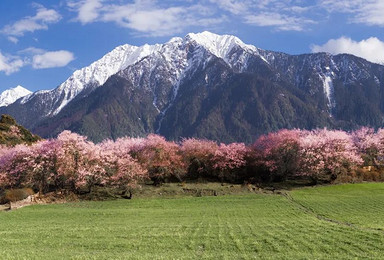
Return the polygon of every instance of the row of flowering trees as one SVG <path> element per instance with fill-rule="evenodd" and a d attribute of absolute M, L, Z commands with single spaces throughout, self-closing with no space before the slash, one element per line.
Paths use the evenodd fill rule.
<path fill-rule="evenodd" d="M 108 140 L 98 144 L 88 141 L 85 137 L 65 130 L 56 139 L 44 140 L 31 145 L 17 145 L 13 147 L 0 147 L 0 188 L 32 187 L 43 193 L 50 190 L 63 189 L 78 191 L 90 190 L 96 185 L 108 185 L 123 188 L 127 188 L 143 181 L 151 180 L 156 184 L 166 181 L 180 181 L 188 177 L 188 169 L 198 161 L 200 165 L 195 169 L 191 169 L 191 177 L 200 175 L 204 178 L 204 173 L 210 173 L 213 177 L 212 170 L 221 175 L 225 171 L 245 166 L 245 144 L 218 145 L 214 142 L 194 139 L 185 139 L 181 145 L 167 141 L 163 137 L 156 135 L 150 135 L 146 138 L 121 138 L 115 141 Z M 208 151 L 200 150 L 210 147 Z M 200 156 L 201 152 L 205 153 Z"/>
<path fill-rule="evenodd" d="M 95 185 L 112 186 L 127 188 L 140 182 L 152 180 L 156 184 L 167 181 L 195 180 L 201 178 L 208 180 L 232 182 L 246 182 L 279 181 L 289 178 L 306 177 L 316 180 L 334 181 L 340 174 L 351 174 L 356 167 L 367 165 L 380 167 L 384 160 L 384 130 L 375 131 L 369 128 L 362 128 L 351 133 L 334 130 L 284 130 L 262 136 L 252 145 L 246 147 L 243 143 L 219 144 L 213 141 L 190 138 L 178 143 L 168 141 L 157 135 L 150 135 L 146 138 L 121 138 L 115 141 L 108 140 L 98 144 L 91 143 L 85 137 L 64 130 L 56 139 L 43 140 L 31 145 L 18 145 L 14 147 L 0 147 L 0 188 L 31 187 L 44 193 L 51 190 L 64 189 L 75 191 L 90 191 Z"/>

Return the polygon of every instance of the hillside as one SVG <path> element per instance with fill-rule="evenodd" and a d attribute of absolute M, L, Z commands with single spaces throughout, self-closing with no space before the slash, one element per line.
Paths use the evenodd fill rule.
<path fill-rule="evenodd" d="M 16 123 L 15 119 L 8 115 L 3 114 L 1 117 L 0 122 L 0 145 L 13 146 L 17 144 L 21 144 L 23 143 L 30 144 L 40 140 L 40 139 L 41 138 L 36 135 L 32 134 L 32 133 L 22 126 Z"/>

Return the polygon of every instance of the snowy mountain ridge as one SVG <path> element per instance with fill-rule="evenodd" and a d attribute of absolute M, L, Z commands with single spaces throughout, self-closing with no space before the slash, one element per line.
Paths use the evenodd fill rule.
<path fill-rule="evenodd" d="M 44 90 L 38 91 L 24 98 L 21 102 L 23 104 L 37 96 L 44 95 L 52 100 L 52 110 L 47 112 L 46 116 L 54 115 L 56 114 L 87 87 L 96 87 L 104 84 L 109 77 L 114 74 L 132 64 L 136 62 L 156 49 L 156 46 L 150 46 L 146 45 L 139 47 L 127 44 L 119 46 L 89 66 L 76 71 L 64 82 L 58 87 L 52 90 Z"/>
<path fill-rule="evenodd" d="M 4 106 L 8 106 L 8 105 L 13 103 L 17 100 L 32 93 L 32 92 L 19 85 L 15 87 L 8 89 L 4 91 L 0 94 L 0 107 Z"/>
<path fill-rule="evenodd" d="M 24 104 L 36 97 L 41 96 L 48 101 L 43 101 L 51 107 L 45 112 L 45 116 L 52 116 L 57 114 L 72 100 L 85 89 L 91 89 L 103 85 L 109 77 L 145 58 L 154 55 L 161 56 L 168 61 L 179 67 L 174 70 L 175 74 L 173 80 L 176 82 L 184 69 L 186 68 L 186 57 L 188 53 L 180 48 L 189 43 L 193 42 L 201 46 L 207 51 L 228 63 L 232 67 L 241 62 L 240 67 L 244 67 L 246 62 L 246 58 L 232 57 L 230 55 L 232 49 L 239 47 L 245 50 L 248 54 L 252 55 L 259 54 L 258 50 L 255 46 L 244 44 L 239 38 L 229 35 L 218 35 L 206 31 L 201 33 L 190 33 L 183 39 L 178 37 L 172 38 L 168 43 L 150 45 L 146 44 L 140 47 L 127 44 L 119 46 L 88 66 L 75 71 L 68 79 L 55 89 L 49 90 L 41 90 L 25 97 L 21 100 L 21 104 Z"/>

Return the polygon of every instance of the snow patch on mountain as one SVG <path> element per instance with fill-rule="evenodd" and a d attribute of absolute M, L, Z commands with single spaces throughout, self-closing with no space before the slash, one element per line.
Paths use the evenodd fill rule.
<path fill-rule="evenodd" d="M 327 105 L 329 109 L 330 116 L 332 116 L 331 111 L 336 105 L 335 101 L 333 97 L 334 88 L 333 86 L 333 82 L 332 78 L 336 75 L 335 74 L 328 65 L 324 68 L 325 72 L 323 70 L 319 75 L 323 83 L 323 85 L 324 93 L 327 99 Z M 331 65 L 336 68 L 334 65 L 335 65 L 331 59 Z"/>
<path fill-rule="evenodd" d="M 7 90 L 6 90 L 0 94 L 0 107 L 5 106 L 7 106 L 13 103 L 17 100 L 21 98 L 31 94 L 32 92 L 19 85 L 15 87 Z"/>
<path fill-rule="evenodd" d="M 324 92 L 327 98 L 328 102 L 328 107 L 330 108 L 334 107 L 334 106 L 332 98 L 333 88 L 333 83 L 331 77 L 328 75 L 324 75 L 322 79 L 323 80 L 323 84 Z"/>

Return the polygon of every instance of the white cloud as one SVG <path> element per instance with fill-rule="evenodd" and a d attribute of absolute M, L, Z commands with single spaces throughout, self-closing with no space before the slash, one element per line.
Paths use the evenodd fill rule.
<path fill-rule="evenodd" d="M 358 42 L 346 37 L 340 37 L 342 38 L 328 40 L 328 42 L 322 45 L 315 45 L 311 46 L 312 52 L 327 52 L 333 54 L 337 54 L 346 53 L 361 57 L 369 61 L 376 63 L 384 64 L 384 42 L 375 37 L 372 37 L 362 41 Z"/>
<path fill-rule="evenodd" d="M 278 13 L 270 13 L 264 12 L 266 13 L 261 13 L 257 15 L 249 15 L 245 17 L 246 23 L 259 26 L 272 26 L 279 30 L 286 31 L 302 31 L 306 28 L 308 24 L 316 23 L 313 20 L 296 17 L 282 15 Z"/>
<path fill-rule="evenodd" d="M 77 19 L 79 21 L 83 24 L 91 23 L 92 22 L 96 21 L 99 16 L 99 14 L 103 5 L 102 4 L 102 0 L 82 0 L 84 1 L 70 2 L 69 1 L 68 5 L 72 10 L 76 10 L 78 12 Z"/>
<path fill-rule="evenodd" d="M 42 54 L 38 54 L 33 56 L 32 61 L 32 67 L 36 69 L 52 68 L 59 67 L 63 67 L 65 66 L 73 60 L 74 60 L 74 57 L 73 53 L 63 50 L 59 50 L 61 51 L 56 51 L 46 52 Z"/>
<path fill-rule="evenodd" d="M 131 8 L 127 8 L 119 9 L 122 7 L 116 7 L 104 13 L 101 19 L 108 22 L 114 22 L 120 25 L 120 26 L 130 28 L 140 32 L 147 33 L 157 36 L 173 34 L 181 31 L 181 30 L 185 25 L 185 23 L 180 23 L 181 16 L 185 15 L 184 9 L 176 7 L 172 8 L 165 9 L 143 10 L 135 10 Z"/>
<path fill-rule="evenodd" d="M 0 51 L 0 73 L 1 71 L 8 75 L 9 75 L 20 70 L 23 67 L 27 66 L 31 66 L 35 69 L 42 69 L 60 67 L 64 67 L 74 59 L 74 54 L 70 52 L 65 50 L 53 51 L 48 51 L 33 47 L 31 47 L 17 52 L 19 56 L 4 55 Z"/>
<path fill-rule="evenodd" d="M 40 5 L 35 5 L 37 9 L 35 16 L 28 16 L 11 24 L 6 25 L 1 29 L 1 33 L 9 36 L 8 39 L 13 42 L 17 42 L 17 37 L 23 36 L 27 32 L 33 32 L 37 30 L 47 30 L 49 24 L 56 23 L 61 20 L 61 15 L 53 9 L 47 9 Z"/>
<path fill-rule="evenodd" d="M 7 75 L 9 75 L 15 72 L 19 71 L 19 69 L 25 65 L 24 61 L 21 58 L 12 56 L 8 56 L 3 55 L 0 51 L 0 71 L 2 71 Z"/>

